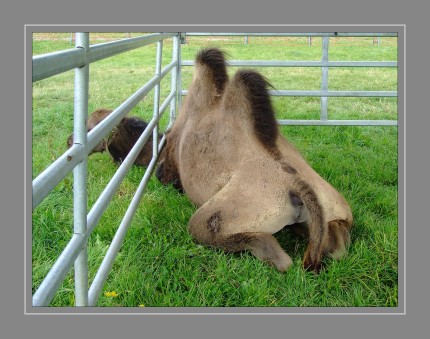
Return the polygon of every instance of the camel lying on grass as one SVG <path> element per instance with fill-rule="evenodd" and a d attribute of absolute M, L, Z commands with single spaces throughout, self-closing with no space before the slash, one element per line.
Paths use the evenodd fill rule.
<path fill-rule="evenodd" d="M 197 242 L 232 252 L 248 250 L 259 259 L 272 265 L 280 271 L 286 271 L 292 262 L 273 235 L 287 225 L 308 239 L 308 245 L 304 255 L 303 266 L 319 273 L 323 255 L 338 259 L 345 255 L 349 246 L 352 221 L 351 209 L 341 194 L 317 174 L 294 147 L 279 131 L 268 92 L 268 82 L 254 70 L 238 70 L 231 80 L 227 74 L 226 61 L 223 53 L 217 49 L 206 49 L 197 54 L 192 82 L 177 119 L 172 128 L 168 131 L 164 157 L 160 160 L 156 175 L 163 184 L 172 184 L 177 188 L 183 190 L 198 208 L 189 221 L 188 230 Z"/>

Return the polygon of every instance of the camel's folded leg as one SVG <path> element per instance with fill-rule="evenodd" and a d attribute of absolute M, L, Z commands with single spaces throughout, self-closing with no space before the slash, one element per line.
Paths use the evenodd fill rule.
<path fill-rule="evenodd" d="M 286 271 L 292 263 L 291 259 L 283 250 L 276 239 L 270 233 L 254 231 L 251 232 L 247 231 L 248 222 L 251 222 L 247 213 L 241 213 L 240 217 L 234 216 L 234 202 L 225 202 L 225 199 L 218 199 L 217 195 L 210 200 L 196 211 L 190 220 L 188 227 L 189 231 L 195 240 L 202 244 L 217 247 L 229 252 L 235 252 L 248 250 L 260 260 L 273 266 L 280 271 Z"/>

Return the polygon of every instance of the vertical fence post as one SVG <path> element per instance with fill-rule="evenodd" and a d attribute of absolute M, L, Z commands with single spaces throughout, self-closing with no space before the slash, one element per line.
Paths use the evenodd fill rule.
<path fill-rule="evenodd" d="M 154 100 L 153 117 L 158 119 L 159 114 L 160 98 L 160 92 L 161 82 L 158 82 L 154 90 Z M 157 42 L 156 63 L 155 71 L 155 75 L 160 75 L 161 73 L 162 58 L 163 40 Z M 154 126 L 153 133 L 153 157 L 158 157 L 158 141 L 159 121 L 155 127 Z"/>
<path fill-rule="evenodd" d="M 180 66 L 180 61 L 178 57 L 178 46 L 180 46 L 180 32 L 178 35 L 173 37 L 172 44 L 172 60 L 176 60 L 176 64 L 175 68 L 171 71 L 171 92 L 174 92 L 175 94 L 170 104 L 169 128 L 172 125 L 176 117 L 176 112 L 178 100 L 178 86 L 177 80 L 178 74 L 178 70 Z"/>
<path fill-rule="evenodd" d="M 179 110 L 181 106 L 182 100 L 182 90 L 181 67 L 182 60 L 181 55 L 181 46 L 183 39 L 182 33 L 179 33 L 178 37 L 174 37 L 174 41 L 173 56 L 171 57 L 175 57 L 177 61 L 177 65 L 172 77 L 172 85 L 175 89 L 175 105 L 173 108 L 171 105 L 171 111 L 169 125 L 173 124 L 173 123 L 176 118 L 176 114 Z"/>
<path fill-rule="evenodd" d="M 321 103 L 320 120 L 325 121 L 329 120 L 328 119 L 328 113 L 327 109 L 328 103 L 328 97 L 326 96 L 322 96 L 321 99 Z M 328 64 L 328 61 L 329 37 L 323 37 L 322 40 L 322 63 Z M 321 91 L 326 94 L 328 91 L 328 66 L 322 66 L 322 74 Z"/>
<path fill-rule="evenodd" d="M 75 69 L 74 108 L 74 143 L 84 146 L 87 142 L 87 130 L 86 125 L 88 110 L 89 69 L 89 64 L 83 66 Z M 83 161 L 76 166 L 73 171 L 74 179 L 74 206 L 73 210 L 74 222 L 74 233 L 84 236 L 87 228 L 87 156 L 85 156 Z M 88 306 L 88 266 L 87 245 L 85 244 L 75 262 L 75 302 L 76 306 Z M 76 48 L 82 48 L 88 51 L 89 45 L 89 33 L 76 33 L 76 40 L 75 44 Z"/>

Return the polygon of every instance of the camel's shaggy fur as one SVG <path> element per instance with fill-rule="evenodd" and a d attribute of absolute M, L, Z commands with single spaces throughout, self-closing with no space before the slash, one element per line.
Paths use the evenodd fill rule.
<path fill-rule="evenodd" d="M 147 126 L 147 123 L 138 117 L 124 117 L 117 126 L 113 129 L 109 135 L 98 144 L 94 148 L 89 154 L 97 152 L 103 152 L 107 149 L 115 162 L 121 163 L 126 157 L 140 136 Z M 152 135 L 146 143 L 135 160 L 135 165 L 147 167 L 152 158 Z M 112 112 L 114 110 L 102 108 L 91 113 L 87 122 L 87 131 L 89 132 Z M 69 148 L 73 145 L 73 133 L 67 138 L 67 144 Z"/>
<path fill-rule="evenodd" d="M 197 242 L 231 251 L 250 250 L 255 256 L 282 271 L 286 271 L 293 262 L 272 235 L 287 225 L 308 238 L 308 245 L 304 257 L 304 267 L 319 272 L 323 255 L 339 258 L 346 254 L 350 239 L 350 228 L 352 224 L 352 214 L 348 204 L 339 192 L 317 174 L 294 147 L 279 131 L 267 89 L 268 83 L 260 74 L 252 70 L 239 70 L 232 79 L 228 78 L 224 54 L 219 49 L 206 49 L 197 54 L 193 79 L 177 120 L 168 133 L 164 159 L 160 161 L 157 176 L 163 184 L 173 183 L 176 188 L 182 189 L 199 208 L 190 219 L 188 229 Z"/>

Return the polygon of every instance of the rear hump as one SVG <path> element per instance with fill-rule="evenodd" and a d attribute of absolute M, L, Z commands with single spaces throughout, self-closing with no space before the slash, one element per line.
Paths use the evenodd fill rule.
<path fill-rule="evenodd" d="M 257 72 L 252 70 L 239 70 L 235 75 L 232 81 L 232 89 L 241 88 L 250 111 L 248 113 L 250 117 L 255 135 L 259 141 L 270 153 L 276 157 L 279 157 L 279 152 L 277 149 L 276 142 L 278 135 L 278 128 L 268 89 L 271 85 L 264 76 Z"/>

